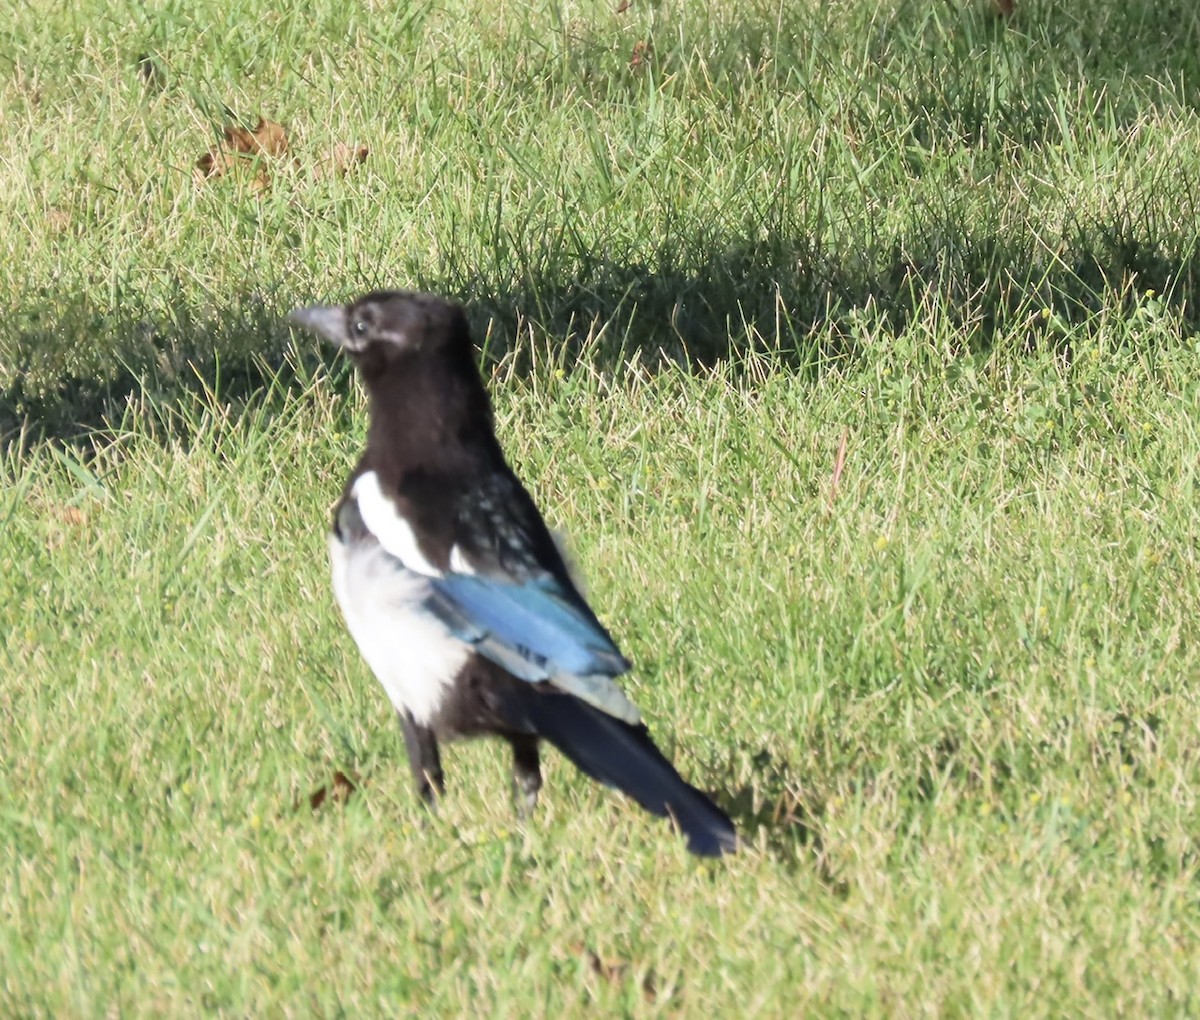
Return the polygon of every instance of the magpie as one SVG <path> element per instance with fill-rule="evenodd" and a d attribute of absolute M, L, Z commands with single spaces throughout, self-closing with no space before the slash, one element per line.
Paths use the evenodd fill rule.
<path fill-rule="evenodd" d="M 632 667 L 580 593 L 554 535 L 506 460 L 495 434 L 492 410 L 462 307 L 429 294 L 376 290 L 347 305 L 311 306 L 293 311 L 290 321 L 331 341 L 354 362 L 370 404 L 365 448 L 336 505 L 328 543 L 334 592 L 350 633 L 399 714 L 417 793 L 431 807 L 445 788 L 438 741 L 494 734 L 510 743 L 513 756 L 513 794 L 522 818 L 533 810 L 542 784 L 539 743 L 548 740 L 588 776 L 621 791 L 654 815 L 671 817 L 694 854 L 714 857 L 737 849 L 733 822 L 706 795 L 685 782 L 652 740 L 638 710 L 614 680 Z"/>

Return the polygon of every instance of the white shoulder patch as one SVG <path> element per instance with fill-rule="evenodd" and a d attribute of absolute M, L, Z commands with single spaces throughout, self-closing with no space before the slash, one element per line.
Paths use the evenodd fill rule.
<path fill-rule="evenodd" d="M 467 558 L 459 545 L 455 544 L 451 549 L 449 559 L 449 565 L 452 572 L 463 574 L 475 574 L 476 570 Z"/>
<path fill-rule="evenodd" d="M 356 501 L 364 523 L 385 550 L 411 570 L 429 577 L 441 577 L 444 573 L 429 562 L 421 551 L 411 525 L 399 512 L 394 502 L 382 491 L 377 474 L 373 471 L 367 471 L 357 478 L 351 491 Z"/>

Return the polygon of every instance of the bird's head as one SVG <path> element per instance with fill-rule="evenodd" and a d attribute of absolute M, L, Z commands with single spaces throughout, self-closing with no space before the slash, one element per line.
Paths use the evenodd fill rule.
<path fill-rule="evenodd" d="M 473 362 L 468 326 L 463 311 L 458 305 L 432 295 L 403 291 L 376 291 L 345 305 L 315 305 L 294 310 L 287 319 L 293 324 L 315 332 L 344 351 L 353 359 L 364 376 L 369 378 L 418 355 L 449 357 L 457 361 L 464 357 Z"/>

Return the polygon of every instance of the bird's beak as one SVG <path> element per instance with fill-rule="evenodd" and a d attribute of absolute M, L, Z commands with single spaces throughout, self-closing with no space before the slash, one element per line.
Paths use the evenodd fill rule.
<path fill-rule="evenodd" d="M 296 309 L 288 315 L 288 321 L 292 324 L 314 332 L 338 347 L 348 347 L 349 336 L 346 325 L 346 312 L 344 307 L 336 305 L 332 306 L 314 305 Z"/>

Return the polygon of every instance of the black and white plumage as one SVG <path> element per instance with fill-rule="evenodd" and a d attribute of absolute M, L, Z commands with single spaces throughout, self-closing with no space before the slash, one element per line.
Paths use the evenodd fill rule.
<path fill-rule="evenodd" d="M 367 445 L 336 506 L 329 547 L 335 594 L 351 634 L 400 715 L 413 774 L 423 799 L 431 803 L 444 786 L 438 740 L 489 734 L 509 740 L 514 752 L 514 788 L 522 813 L 533 808 L 540 788 L 539 740 L 549 740 L 588 775 L 629 795 L 651 813 L 672 817 L 696 854 L 716 856 L 737 848 L 733 823 L 704 794 L 687 784 L 654 744 L 636 709 L 614 680 L 631 667 L 579 592 L 552 535 L 528 493 L 510 469 L 495 436 L 490 402 L 480 375 L 465 318 L 460 307 L 435 297 L 407 292 L 374 292 L 347 306 L 316 306 L 295 311 L 290 320 L 339 345 L 356 364 L 370 402 Z"/>

